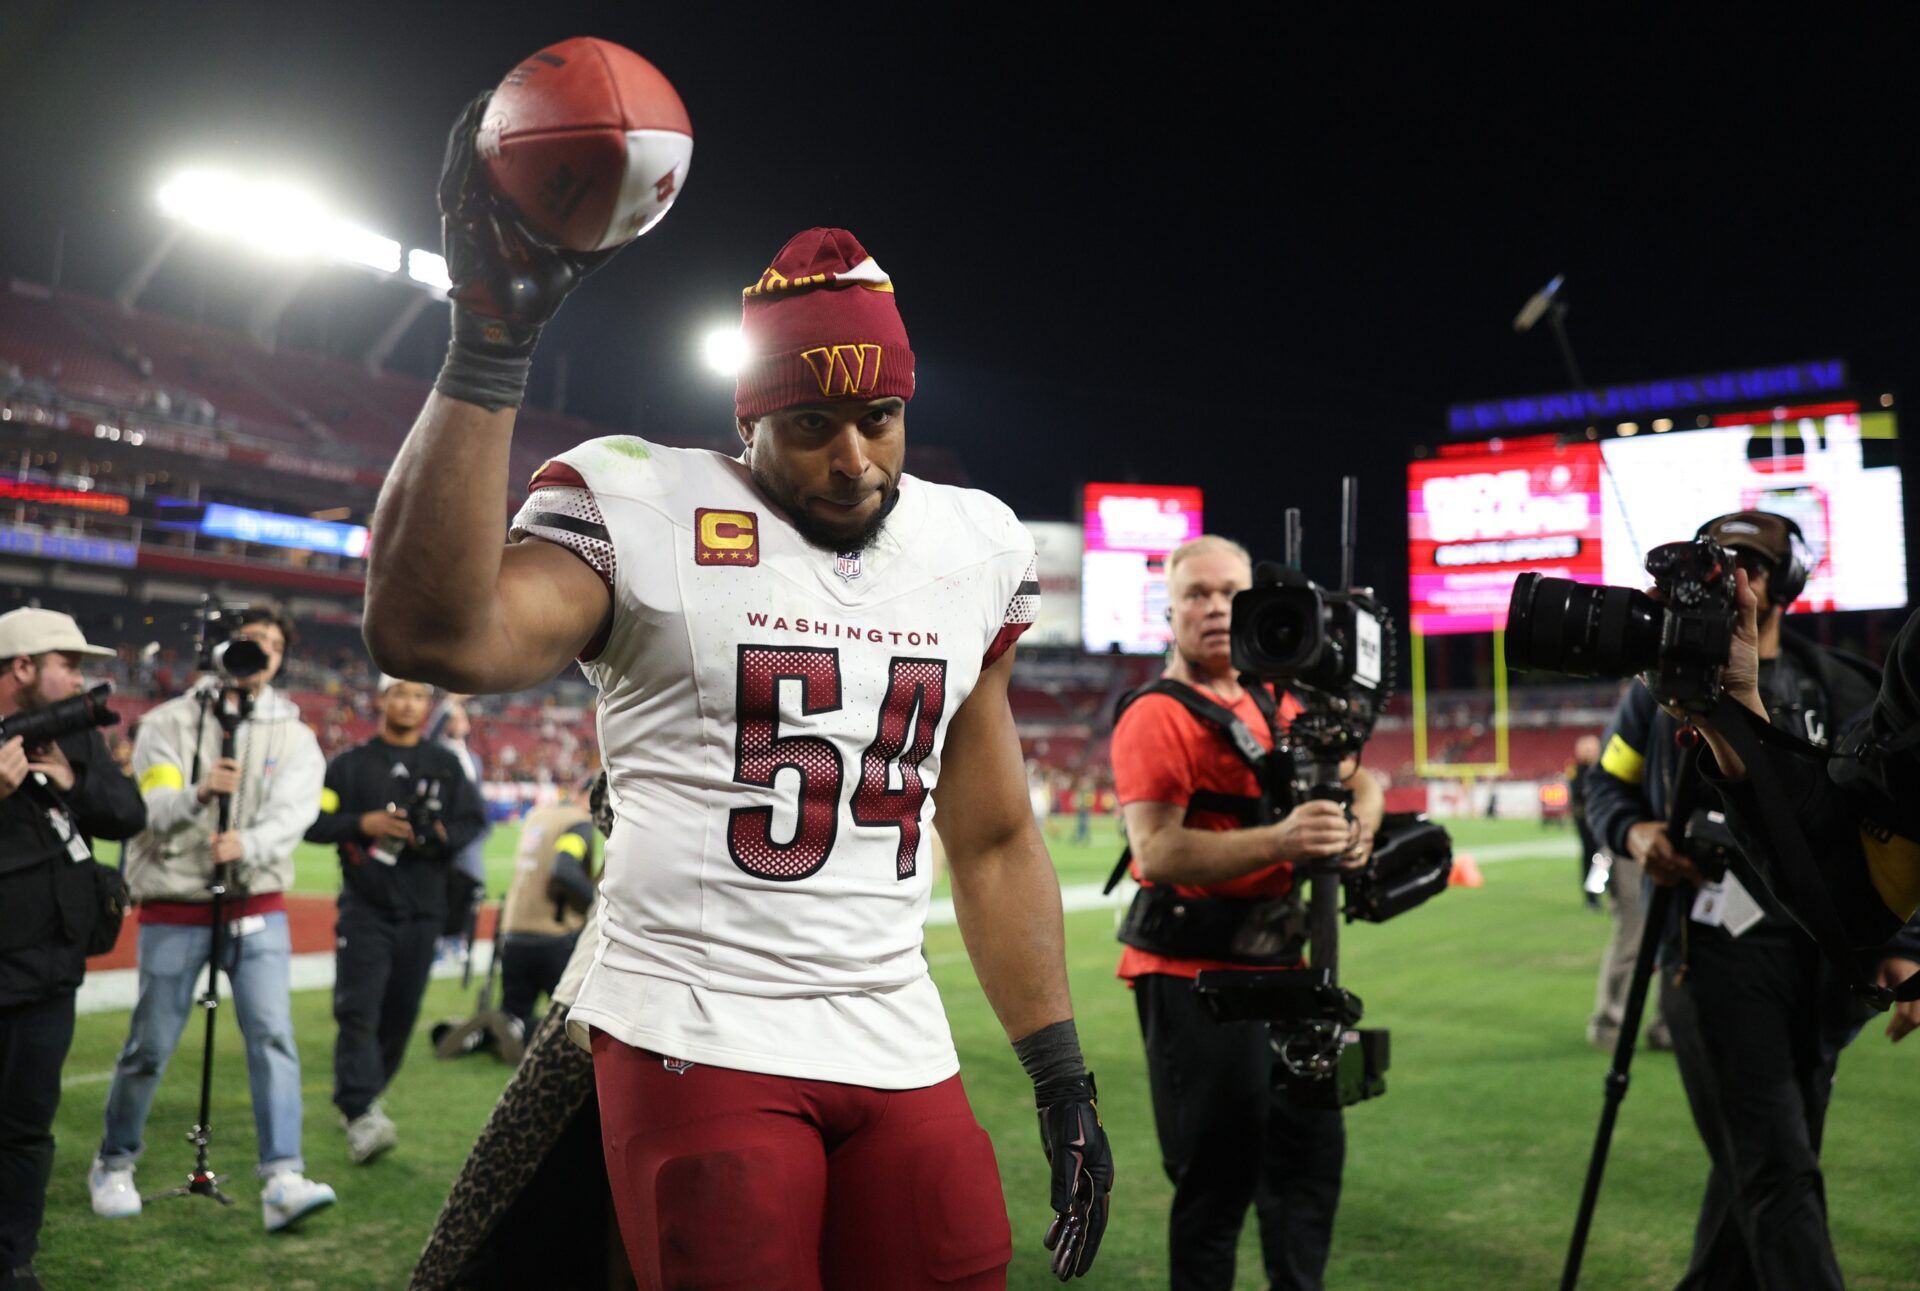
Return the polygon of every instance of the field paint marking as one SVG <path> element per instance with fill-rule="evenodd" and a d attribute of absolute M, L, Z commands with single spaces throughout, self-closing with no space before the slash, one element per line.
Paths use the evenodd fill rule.
<path fill-rule="evenodd" d="M 88 973 L 79 989 L 76 1000 L 76 1012 L 81 1015 L 118 1010 L 131 1011 L 138 997 L 138 969 L 130 968 Z M 335 974 L 335 954 L 330 950 L 290 956 L 290 986 L 293 991 L 331 989 Z M 490 939 L 480 939 L 475 944 L 473 975 L 476 981 L 486 974 L 493 943 Z M 435 981 L 459 977 L 461 965 L 455 963 L 434 965 L 431 976 Z M 230 991 L 222 987 L 222 1006 L 230 1005 Z M 203 990 L 204 978 L 202 974 L 196 991 Z"/>
<path fill-rule="evenodd" d="M 132 1009 L 137 993 L 138 969 L 119 969 L 88 974 L 79 991 L 75 1009 L 81 1014 Z M 1134 885 L 1124 881 L 1111 895 L 1103 895 L 1099 883 L 1070 884 L 1061 888 L 1062 909 L 1067 913 L 1125 906 L 1131 899 Z M 294 990 L 331 988 L 334 978 L 334 955 L 328 951 L 291 956 L 291 985 Z M 1554 847 L 1537 842 L 1516 842 L 1463 849 L 1482 865 L 1550 856 Z M 952 926 L 958 923 L 950 897 L 930 901 L 927 926 Z M 491 940 L 477 942 L 473 971 L 476 978 L 486 972 L 486 956 L 491 953 Z M 62 1083 L 87 1084 L 112 1078 L 109 1073 L 86 1073 L 66 1079 Z M 432 977 L 442 980 L 459 975 L 459 964 L 436 965 Z M 964 951 L 934 957 L 930 962 L 936 966 L 964 961 Z M 1571 835 L 1565 842 L 1577 846 Z"/>

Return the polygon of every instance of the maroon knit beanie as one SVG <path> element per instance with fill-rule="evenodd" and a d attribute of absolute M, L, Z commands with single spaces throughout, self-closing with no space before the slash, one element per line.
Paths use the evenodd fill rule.
<path fill-rule="evenodd" d="M 756 284 L 744 290 L 740 334 L 747 355 L 736 376 L 736 416 L 749 421 L 786 407 L 829 399 L 897 397 L 910 400 L 914 390 L 913 357 L 889 279 L 850 232 L 840 229 L 813 228 L 796 235 L 782 248 Z"/>

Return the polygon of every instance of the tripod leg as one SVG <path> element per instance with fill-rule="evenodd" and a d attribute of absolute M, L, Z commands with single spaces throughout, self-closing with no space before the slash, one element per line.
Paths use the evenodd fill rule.
<path fill-rule="evenodd" d="M 1631 1064 L 1660 942 L 1679 898 L 1680 888 L 1676 885 L 1657 888 L 1644 926 L 1612 1061 L 1605 1079 L 1603 1108 L 1560 1285 L 1561 1291 L 1573 1291 L 1578 1282 L 1579 1272 L 1605 1169 L 1615 1123 L 1629 1084 Z"/>

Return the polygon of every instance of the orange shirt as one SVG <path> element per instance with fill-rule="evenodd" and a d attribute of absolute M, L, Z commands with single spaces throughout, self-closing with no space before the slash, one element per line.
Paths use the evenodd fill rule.
<path fill-rule="evenodd" d="M 1258 779 L 1218 728 L 1199 719 L 1169 695 L 1148 694 L 1129 705 L 1116 726 L 1110 745 L 1116 792 L 1122 806 L 1135 802 L 1158 802 L 1185 808 L 1196 792 L 1258 797 Z M 1178 893 L 1194 896 L 1275 897 L 1286 895 L 1293 887 L 1292 865 L 1282 862 L 1219 884 L 1202 887 L 1176 884 Z M 1126 946 L 1116 974 L 1129 981 L 1142 974 L 1155 973 L 1189 978 L 1206 969 L 1250 969 L 1249 965 L 1197 959 L 1177 959 Z M 1226 705 L 1263 747 L 1272 747 L 1266 720 L 1249 693 L 1243 693 L 1236 703 Z M 1242 821 L 1229 814 L 1196 811 L 1184 823 L 1189 828 L 1228 831 L 1244 827 Z M 1279 711 L 1283 727 L 1301 710 L 1292 695 L 1282 695 Z M 1140 878 L 1137 858 L 1132 866 L 1135 879 Z M 1200 692 L 1219 701 L 1219 697 L 1202 687 Z"/>

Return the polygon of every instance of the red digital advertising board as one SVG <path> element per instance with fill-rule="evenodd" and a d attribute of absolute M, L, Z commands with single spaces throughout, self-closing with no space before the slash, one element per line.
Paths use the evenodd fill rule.
<path fill-rule="evenodd" d="M 1562 445 L 1549 436 L 1457 451 L 1409 465 L 1409 524 L 1410 618 L 1415 632 L 1432 635 L 1503 630 L 1512 584 L 1519 573 L 1529 570 L 1588 583 L 1602 583 L 1602 469 L 1599 445 L 1583 441 Z"/>
<path fill-rule="evenodd" d="M 1098 483 L 1084 487 L 1084 545 L 1081 606 L 1084 649 L 1092 652 L 1159 653 L 1165 649 L 1169 636 L 1164 558 L 1176 547 L 1202 533 L 1202 491 L 1197 487 Z"/>

